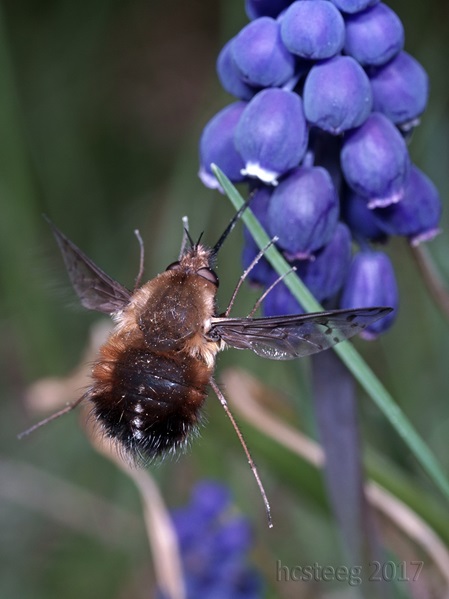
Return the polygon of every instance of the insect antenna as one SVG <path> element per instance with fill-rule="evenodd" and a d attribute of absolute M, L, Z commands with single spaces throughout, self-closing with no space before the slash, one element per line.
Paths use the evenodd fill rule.
<path fill-rule="evenodd" d="M 237 435 L 246 455 L 250 467 L 256 480 L 258 486 L 265 506 L 269 528 L 273 527 L 270 505 L 264 488 L 258 473 L 258 471 L 241 432 L 223 394 L 216 383 L 211 377 L 210 384 L 218 398 L 236 432 Z"/>
<path fill-rule="evenodd" d="M 134 233 L 139 243 L 140 251 L 139 270 L 135 282 L 134 288 L 135 290 L 140 286 L 143 275 L 144 269 L 144 243 L 139 230 L 135 228 Z"/>
<path fill-rule="evenodd" d="M 192 248 L 195 246 L 195 243 L 188 230 L 185 230 L 186 235 L 189 242 Z"/>
<path fill-rule="evenodd" d="M 269 248 L 279 239 L 275 235 L 270 241 L 264 248 L 259 251 L 259 252 L 247 268 L 242 274 L 235 288 L 227 308 L 223 315 L 224 317 L 228 317 L 236 298 L 238 292 L 241 286 L 248 275 L 261 259 Z M 252 313 L 255 311 L 254 309 Z"/>
<path fill-rule="evenodd" d="M 196 245 L 191 236 L 188 229 L 188 221 L 187 217 L 183 217 L 183 225 L 187 224 L 187 228 L 185 225 L 184 228 L 184 232 L 182 241 L 181 250 L 179 255 L 179 259 L 180 261 L 186 251 L 187 240 L 188 241 L 192 249 L 196 247 Z"/>
<path fill-rule="evenodd" d="M 200 234 L 198 239 L 195 243 L 189 232 L 188 227 L 188 218 L 183 216 L 184 231 L 179 259 L 181 259 L 185 252 L 186 246 L 188 240 L 192 249 L 197 249 L 199 245 L 204 234 L 204 231 Z"/>
<path fill-rule="evenodd" d="M 199 237 L 197 241 L 194 245 L 195 248 L 199 248 L 198 247 L 204 234 L 204 230 L 199 236 Z"/>
<path fill-rule="evenodd" d="M 64 415 L 71 411 L 79 405 L 83 399 L 85 399 L 86 395 L 83 395 L 77 400 L 73 403 L 52 414 L 46 418 L 38 422 L 29 428 L 17 435 L 17 439 L 21 439 L 26 436 L 43 426 Z"/>

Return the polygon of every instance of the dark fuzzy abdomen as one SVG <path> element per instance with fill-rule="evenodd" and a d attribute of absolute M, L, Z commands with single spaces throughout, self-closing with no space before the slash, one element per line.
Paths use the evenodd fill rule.
<path fill-rule="evenodd" d="M 93 388 L 90 398 L 95 416 L 109 436 L 117 440 L 134 459 L 145 461 L 172 449 L 176 449 L 184 444 L 188 436 L 197 425 L 200 418 L 200 410 L 207 396 L 207 386 L 209 379 L 209 371 L 204 363 L 183 352 L 169 354 L 133 348 L 122 352 L 112 363 L 107 376 L 95 374 L 98 369 L 94 369 L 94 377 L 97 381 Z"/>

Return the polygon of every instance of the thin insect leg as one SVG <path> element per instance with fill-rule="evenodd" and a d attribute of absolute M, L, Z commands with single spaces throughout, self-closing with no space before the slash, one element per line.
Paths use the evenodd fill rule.
<path fill-rule="evenodd" d="M 139 270 L 135 282 L 135 290 L 140 286 L 144 270 L 144 243 L 139 230 L 135 228 L 134 233 L 139 243 L 140 251 Z"/>
<path fill-rule="evenodd" d="M 189 236 L 188 232 L 189 230 L 189 221 L 187 216 L 183 216 L 182 219 L 183 229 L 183 233 L 180 251 L 179 256 L 179 260 L 181 259 L 185 252 L 186 247 Z"/>
<path fill-rule="evenodd" d="M 264 488 L 258 473 L 257 469 L 241 432 L 230 410 L 226 400 L 215 381 L 211 378 L 210 382 L 211 386 L 218 398 L 233 426 L 246 455 L 250 467 L 256 480 L 258 486 L 265 506 L 269 528 L 273 528 L 270 505 Z"/>
<path fill-rule="evenodd" d="M 296 267 L 292 267 L 285 273 L 277 278 L 265 291 L 262 295 L 257 301 L 248 316 L 248 318 L 252 317 L 255 313 L 259 307 L 262 302 L 278 283 L 279 283 L 288 275 L 292 272 L 296 271 Z"/>
<path fill-rule="evenodd" d="M 79 405 L 86 397 L 86 395 L 83 395 L 77 400 L 73 403 L 58 411 L 44 419 L 40 421 L 18 435 L 17 436 L 19 440 L 26 436 L 43 426 L 71 411 Z"/>
<path fill-rule="evenodd" d="M 241 276 L 236 286 L 230 301 L 226 310 L 224 314 L 225 317 L 228 317 L 236 298 L 238 292 L 241 286 L 248 275 L 251 271 L 261 259 L 269 248 L 279 239 L 275 235 L 270 241 L 257 255 Z"/>

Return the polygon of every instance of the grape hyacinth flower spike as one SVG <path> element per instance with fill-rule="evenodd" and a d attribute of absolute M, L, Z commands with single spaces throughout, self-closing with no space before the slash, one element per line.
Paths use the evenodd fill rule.
<path fill-rule="evenodd" d="M 277 246 L 304 277 L 313 270 L 309 261 L 322 256 L 341 220 L 349 227 L 355 247 L 367 252 L 374 243 L 386 243 L 390 236 L 401 235 L 414 244 L 431 239 L 438 231 L 441 203 L 437 190 L 427 176 L 411 163 L 405 136 L 417 125 L 426 105 L 429 91 L 428 78 L 422 65 L 404 50 L 404 28 L 398 15 L 385 3 L 378 0 L 246 0 L 245 6 L 250 22 L 224 46 L 217 63 L 219 77 L 225 90 L 239 100 L 222 111 L 205 128 L 201 141 L 201 177 L 206 186 L 217 187 L 209 169 L 212 161 L 234 182 L 248 182 L 252 191 L 272 186 L 264 206 L 265 227 L 270 236 L 278 236 Z M 263 259 L 249 278 L 267 288 L 273 275 L 269 266 Z M 243 262 L 247 266 L 257 253 L 256 246 L 246 238 Z M 314 283 L 313 290 L 317 297 L 326 297 L 325 285 L 319 290 Z M 338 290 L 331 302 L 334 307 L 342 305 Z M 306 260 L 304 268 L 298 261 Z"/>

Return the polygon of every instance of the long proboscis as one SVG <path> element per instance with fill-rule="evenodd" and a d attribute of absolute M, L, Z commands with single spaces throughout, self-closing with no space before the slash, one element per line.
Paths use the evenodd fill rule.
<path fill-rule="evenodd" d="M 234 215 L 227 227 L 211 250 L 211 256 L 215 257 L 226 239 L 232 231 L 244 212 L 251 202 L 255 194 L 251 194 L 246 201 L 241 207 Z"/>

